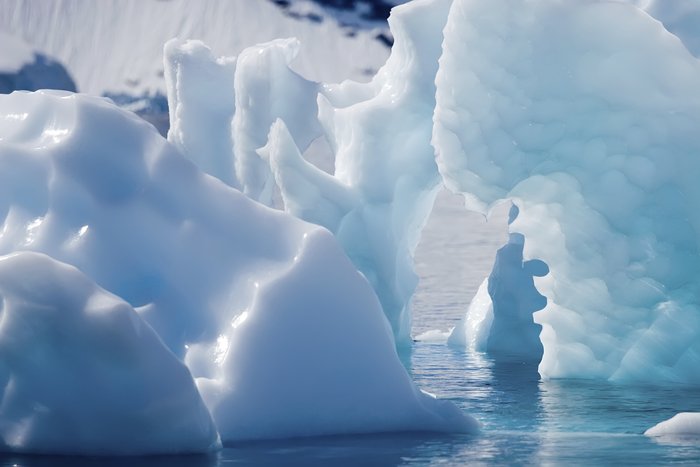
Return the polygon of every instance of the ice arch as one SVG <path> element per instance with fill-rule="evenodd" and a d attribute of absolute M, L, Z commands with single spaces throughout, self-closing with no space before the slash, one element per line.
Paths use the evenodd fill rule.
<path fill-rule="evenodd" d="M 449 13 L 437 79 L 434 140 L 441 174 L 450 189 L 463 193 L 472 208 L 484 210 L 503 198 L 513 199 L 521 211 L 509 229 L 524 236 L 524 257 L 542 259 L 551 272 L 537 281 L 537 289 L 549 299 L 546 307 L 534 315 L 540 326 L 544 353 L 539 370 L 543 377 L 575 377 L 700 384 L 700 335 L 698 230 L 700 217 L 695 206 L 700 198 L 700 139 L 697 130 L 700 119 L 700 98 L 697 93 L 700 65 L 681 42 L 645 13 L 628 4 L 603 2 L 569 2 L 556 0 L 492 1 L 455 0 Z"/>

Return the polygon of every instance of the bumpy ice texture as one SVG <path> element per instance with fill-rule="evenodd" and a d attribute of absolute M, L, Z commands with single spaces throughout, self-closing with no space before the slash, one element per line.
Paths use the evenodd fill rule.
<path fill-rule="evenodd" d="M 395 353 L 391 331 L 370 286 L 352 265 L 328 231 L 259 205 L 218 180 L 200 172 L 148 124 L 102 99 L 66 93 L 38 92 L 0 96 L 0 218 L 4 219 L 0 241 L 0 255 L 20 250 L 34 250 L 79 268 L 95 283 L 128 302 L 157 333 L 164 344 L 189 367 L 224 441 L 255 438 L 403 430 L 474 431 L 477 423 L 448 402 L 437 400 L 414 387 Z M 32 290 L 27 301 L 42 290 Z M 19 347 L 27 351 L 29 340 Z M 61 407 L 69 413 L 75 407 Z"/>
<path fill-rule="evenodd" d="M 524 236 L 524 258 L 544 260 L 551 273 L 536 280 L 537 289 L 549 300 L 545 309 L 535 313 L 535 321 L 542 326 L 541 340 L 545 350 L 539 369 L 543 377 L 580 377 L 632 381 L 700 383 L 700 318 L 697 270 L 700 218 L 694 206 L 700 198 L 697 130 L 700 119 L 700 98 L 695 90 L 700 79 L 700 63 L 663 26 L 629 4 L 615 3 L 498 0 L 488 2 L 454 0 L 447 22 L 437 84 L 434 138 L 441 173 L 450 189 L 464 193 L 471 207 L 484 211 L 500 199 L 512 198 L 521 210 L 509 229 Z"/>
<path fill-rule="evenodd" d="M 6 448 L 34 452 L 98 454 L 123 454 L 207 452 L 220 447 L 217 431 L 188 370 L 162 343 L 155 333 L 126 302 L 100 288 L 78 270 L 39 253 L 22 252 L 0 257 L 0 295 L 2 299 L 2 322 L 0 326 L 0 347 L 2 404 L 0 408 L 0 435 Z"/>

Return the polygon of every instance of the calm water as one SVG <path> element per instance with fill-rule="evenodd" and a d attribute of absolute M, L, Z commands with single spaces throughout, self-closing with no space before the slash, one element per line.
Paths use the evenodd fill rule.
<path fill-rule="evenodd" d="M 680 411 L 700 411 L 700 390 L 689 388 L 634 387 L 583 381 L 540 381 L 535 367 L 516 363 L 495 362 L 484 355 L 472 355 L 439 343 L 416 342 L 411 354 L 402 358 L 420 387 L 454 402 L 481 421 L 484 431 L 478 436 L 456 436 L 416 434 L 335 437 L 243 444 L 227 448 L 213 456 L 165 457 L 114 459 L 9 456 L 1 459 L 0 465 L 35 466 L 110 466 L 179 467 L 251 465 L 258 466 L 388 466 L 489 464 L 494 465 L 648 465 L 675 464 L 700 465 L 700 440 L 684 439 L 658 441 L 642 436 L 644 430 Z M 479 284 L 490 268 L 495 250 L 504 240 L 504 208 L 486 225 L 479 216 L 465 214 L 457 198 L 443 195 L 424 234 L 424 239 L 416 254 L 416 265 L 422 282 L 414 300 L 414 335 L 433 329 L 447 330 L 460 318 Z"/>

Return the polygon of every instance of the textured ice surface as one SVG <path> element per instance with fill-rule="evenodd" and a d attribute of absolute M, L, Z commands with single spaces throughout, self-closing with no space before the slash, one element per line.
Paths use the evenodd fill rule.
<path fill-rule="evenodd" d="M 633 381 L 700 383 L 700 317 L 697 273 L 698 255 L 698 167 L 700 100 L 695 90 L 700 79 L 700 64 L 673 35 L 639 9 L 624 3 L 539 1 L 520 2 L 455 0 L 449 13 L 438 75 L 434 140 L 440 169 L 449 188 L 464 193 L 471 207 L 484 210 L 503 198 L 513 198 L 521 211 L 510 231 L 524 235 L 524 258 L 544 260 L 551 273 L 535 281 L 538 289 L 549 300 L 545 309 L 535 314 L 535 321 L 542 325 L 543 359 L 539 368 L 543 377 L 578 377 Z"/>
<path fill-rule="evenodd" d="M 391 332 L 368 282 L 358 273 L 328 231 L 261 206 L 214 178 L 202 173 L 144 121 L 102 99 L 67 93 L 37 92 L 0 96 L 0 218 L 4 219 L 0 237 L 0 255 L 20 250 L 38 251 L 77 267 L 100 286 L 127 301 L 153 328 L 166 346 L 189 367 L 224 441 L 244 439 L 403 430 L 474 431 L 477 423 L 450 403 L 422 393 L 413 384 L 397 357 Z"/>
<path fill-rule="evenodd" d="M 0 436 L 6 449 L 35 452 L 101 454 L 150 454 L 207 452 L 220 447 L 217 431 L 188 370 L 162 343 L 156 334 L 126 302 L 100 288 L 78 270 L 39 253 L 22 252 L 0 257 L 0 291 L 2 318 L 0 329 L 0 391 L 3 395 L 0 410 Z"/>
<path fill-rule="evenodd" d="M 676 415 L 670 419 L 661 422 L 645 431 L 645 435 L 657 437 L 682 436 L 691 436 L 696 437 L 700 436 L 700 413 L 684 412 Z"/>

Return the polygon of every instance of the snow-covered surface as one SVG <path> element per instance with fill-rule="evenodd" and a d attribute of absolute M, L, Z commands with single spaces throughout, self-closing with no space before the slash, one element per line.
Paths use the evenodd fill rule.
<path fill-rule="evenodd" d="M 267 0 L 168 0 L 106 0 L 97 2 L 76 0 L 36 1 L 0 0 L 0 29 L 55 57 L 68 67 L 81 91 L 97 95 L 165 95 L 162 61 L 163 44 L 174 37 L 205 40 L 218 55 L 235 56 L 246 47 L 279 38 L 297 37 L 303 45 L 293 67 L 311 79 L 333 82 L 348 78 L 365 79 L 382 65 L 388 55 L 388 48 L 375 38 L 379 31 L 372 29 L 347 30 L 340 26 L 337 20 L 318 5 L 309 5 L 321 18 L 320 22 L 295 19 Z"/>
<path fill-rule="evenodd" d="M 328 231 L 261 206 L 216 179 L 199 172 L 146 122 L 100 98 L 49 91 L 0 96 L 0 214 L 4 220 L 0 238 L 0 255 L 22 250 L 38 251 L 76 267 L 98 285 L 128 302 L 155 331 L 168 349 L 187 364 L 224 441 L 310 435 L 388 431 L 476 431 L 476 422 L 451 404 L 420 392 L 412 383 L 396 353 L 391 331 L 371 288 L 350 262 Z M 42 302 L 40 286 L 24 295 L 23 302 Z M 69 274 L 66 285 L 55 293 L 75 298 Z M 27 275 L 40 262 L 27 261 Z M 70 417 L 73 406 L 59 407 Z M 18 442 L 16 449 L 33 449 Z M 75 272 L 76 280 L 88 280 Z"/>
<path fill-rule="evenodd" d="M 534 283 L 548 301 L 546 309 L 535 313 L 535 321 L 542 325 L 543 359 L 539 368 L 543 377 L 576 377 L 634 381 L 700 383 L 700 318 L 697 269 L 700 220 L 697 213 L 700 139 L 695 129 L 700 121 L 700 98 L 696 90 L 700 77 L 700 64 L 681 42 L 643 12 L 625 3 L 565 2 L 549 0 L 520 2 L 455 0 L 449 14 L 438 75 L 435 139 L 441 173 L 450 189 L 464 193 L 472 208 L 484 210 L 505 197 L 514 199 L 521 212 L 509 229 L 524 236 L 524 258 L 544 260 L 551 272 Z"/>
<path fill-rule="evenodd" d="M 9 73 L 15 73 L 20 70 L 23 66 L 28 64 L 34 61 L 34 51 L 31 46 L 15 37 L 0 31 L 0 73 L 4 74 Z"/>
<path fill-rule="evenodd" d="M 644 435 L 655 437 L 690 436 L 700 437 L 700 413 L 686 412 L 676 414 L 670 419 L 661 422 L 645 431 Z"/>
<path fill-rule="evenodd" d="M 156 334 L 126 302 L 100 288 L 78 270 L 39 253 L 22 252 L 0 257 L 0 290 L 2 317 L 0 328 L 0 347 L 2 404 L 0 408 L 0 436 L 6 448 L 22 451 L 72 454 L 151 454 L 208 452 L 220 448 L 217 431 L 188 370 L 163 344 Z"/>

